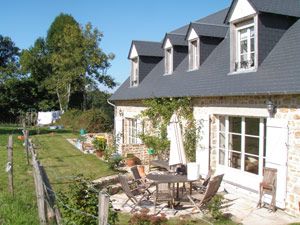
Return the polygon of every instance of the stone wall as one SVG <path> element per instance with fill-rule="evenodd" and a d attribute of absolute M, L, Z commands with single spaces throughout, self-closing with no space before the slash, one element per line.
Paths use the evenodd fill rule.
<path fill-rule="evenodd" d="M 300 216 L 300 95 L 289 95 L 283 96 L 277 95 L 279 96 L 271 96 L 271 99 L 277 107 L 275 118 L 288 120 L 289 130 L 288 167 L 287 165 L 287 186 L 286 211 L 293 215 Z M 254 108 L 263 110 L 266 109 L 266 100 L 270 99 L 270 96 L 246 96 L 236 97 L 231 97 L 198 98 L 194 98 L 194 105 L 201 108 L 220 107 L 232 107 L 241 108 L 241 112 L 237 113 L 243 113 L 242 111 L 248 108 Z M 217 158 L 216 160 L 217 152 L 217 129 L 216 116 L 213 114 L 210 115 L 210 144 L 211 148 L 210 153 L 210 165 L 213 170 L 216 168 Z"/>
<path fill-rule="evenodd" d="M 142 164 L 144 165 L 148 165 L 149 163 L 149 154 L 147 153 L 147 149 L 148 149 L 144 144 L 140 144 L 128 145 L 123 144 L 122 147 L 122 152 L 123 156 L 125 156 L 129 153 L 133 154 L 140 159 Z"/>
<path fill-rule="evenodd" d="M 209 112 L 210 118 L 210 165 L 212 169 L 216 169 L 217 143 L 217 121 L 216 116 L 219 112 L 230 115 L 233 111 L 225 111 L 231 108 L 234 108 L 234 112 L 243 115 L 251 114 L 255 115 L 259 112 L 261 117 L 268 117 L 268 113 L 266 107 L 266 100 L 271 99 L 278 108 L 274 118 L 283 119 L 287 119 L 289 122 L 289 133 L 288 166 L 287 188 L 286 211 L 291 214 L 299 216 L 300 214 L 299 204 L 300 200 L 300 95 L 279 95 L 275 96 L 241 96 L 237 97 L 233 96 L 229 97 L 218 97 L 194 98 L 193 101 L 194 106 L 205 112 Z M 144 163 L 148 162 L 147 148 L 143 145 L 122 145 L 123 153 L 132 153 L 141 159 Z M 138 113 L 143 107 L 140 101 L 128 102 L 124 101 L 117 104 L 124 112 L 127 110 Z"/>

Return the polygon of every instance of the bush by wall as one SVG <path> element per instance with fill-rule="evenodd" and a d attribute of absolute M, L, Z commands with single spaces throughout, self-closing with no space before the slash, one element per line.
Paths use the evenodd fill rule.
<path fill-rule="evenodd" d="M 100 109 L 91 109 L 86 111 L 76 110 L 70 110 L 66 112 L 62 115 L 60 120 L 57 123 L 66 127 L 69 128 L 73 129 L 73 131 L 79 131 L 80 129 L 84 129 L 88 131 L 89 132 L 110 132 L 113 128 L 113 115 L 107 111 Z"/>

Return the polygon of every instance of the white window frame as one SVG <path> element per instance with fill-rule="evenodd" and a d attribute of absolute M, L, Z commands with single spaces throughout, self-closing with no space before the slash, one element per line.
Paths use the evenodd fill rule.
<path fill-rule="evenodd" d="M 219 166 L 237 170 L 241 172 L 245 172 L 249 174 L 261 176 L 263 175 L 263 168 L 266 157 L 265 152 L 266 154 L 266 149 L 264 149 L 266 146 L 265 132 L 266 126 L 265 118 L 259 117 L 251 117 L 259 119 L 259 135 L 253 135 L 245 134 L 245 124 L 246 126 L 245 119 L 248 118 L 252 118 L 248 116 L 238 116 L 218 115 L 217 134 L 217 165 Z M 233 150 L 229 150 L 229 140 L 230 134 L 235 135 L 241 135 L 241 152 L 237 151 L 241 156 L 240 161 L 241 168 L 234 168 L 229 165 L 229 152 L 237 152 Z M 259 152 L 258 156 L 250 154 L 245 152 L 245 137 L 250 137 L 259 138 Z M 258 174 L 256 174 L 245 171 L 245 157 L 247 156 L 258 157 L 259 161 L 258 162 Z M 241 118 L 241 133 L 235 133 L 229 132 L 229 117 L 237 117 Z M 220 117 L 225 117 L 225 132 L 220 131 Z M 225 148 L 220 148 L 220 136 L 221 132 L 225 137 Z M 225 151 L 224 164 L 220 164 L 220 151 Z"/>
<path fill-rule="evenodd" d="M 241 22 L 235 25 L 235 37 L 236 35 L 235 42 L 235 46 L 236 52 L 235 50 L 234 68 L 234 72 L 243 72 L 254 71 L 257 67 L 257 56 L 258 58 L 257 49 L 257 31 L 256 18 L 253 18 L 249 20 L 250 21 L 249 23 L 245 22 L 243 26 L 243 22 Z M 242 30 L 246 30 L 247 34 L 247 38 L 244 40 L 247 40 L 247 53 L 243 53 L 247 55 L 247 61 L 244 62 L 253 64 L 253 66 L 246 65 L 245 67 L 241 66 L 242 65 L 241 56 L 241 45 L 241 32 Z M 253 29 L 254 35 L 253 40 L 254 38 L 254 51 L 251 51 L 251 33 L 250 31 L 252 27 Z M 253 62 L 251 62 L 251 54 L 254 54 L 254 58 Z"/>
<path fill-rule="evenodd" d="M 137 57 L 132 59 L 131 60 L 131 68 L 130 85 L 131 87 L 135 87 L 138 86 L 139 82 L 138 76 L 139 74 L 139 67 L 138 69 L 139 62 L 139 58 Z"/>
<path fill-rule="evenodd" d="M 199 44 L 200 46 L 199 38 L 195 39 L 189 40 L 189 71 L 191 71 L 199 69 L 200 61 L 200 56 L 199 58 L 200 53 L 200 49 Z M 192 43 L 196 43 L 197 44 L 196 48 L 195 45 Z"/>
<path fill-rule="evenodd" d="M 127 144 L 138 144 L 139 139 L 138 136 L 138 120 L 133 118 L 126 118 L 127 122 Z"/>
<path fill-rule="evenodd" d="M 171 46 L 170 48 L 166 48 L 165 51 L 165 75 L 168 75 L 173 73 L 173 49 Z"/>

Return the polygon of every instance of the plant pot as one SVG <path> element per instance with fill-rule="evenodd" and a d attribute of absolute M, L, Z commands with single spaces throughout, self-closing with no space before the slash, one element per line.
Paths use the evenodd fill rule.
<path fill-rule="evenodd" d="M 132 166 L 136 165 L 136 161 L 135 158 L 127 158 L 126 160 L 126 164 L 128 167 L 132 167 Z"/>
<path fill-rule="evenodd" d="M 104 151 L 100 150 L 96 150 L 96 156 L 99 158 L 103 157 L 104 153 Z"/>

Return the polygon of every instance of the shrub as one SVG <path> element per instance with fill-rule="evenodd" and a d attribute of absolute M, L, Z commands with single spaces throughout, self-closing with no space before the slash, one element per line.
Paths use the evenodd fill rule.
<path fill-rule="evenodd" d="M 208 209 L 212 217 L 216 220 L 222 219 L 223 218 L 223 214 L 221 210 L 224 198 L 222 195 L 215 195 L 212 199 L 208 205 Z"/>
<path fill-rule="evenodd" d="M 86 181 L 82 176 L 78 176 L 77 180 L 73 184 L 69 185 L 67 194 L 60 192 L 58 196 L 59 196 L 60 201 L 58 201 L 63 214 L 63 218 L 71 224 L 87 224 L 94 225 L 98 224 L 97 218 L 98 216 L 98 192 L 92 185 L 90 181 Z M 115 225 L 119 221 L 117 212 L 113 210 L 111 204 L 109 210 L 108 223 L 111 225 Z M 88 216 L 84 213 L 87 213 L 95 217 Z"/>
<path fill-rule="evenodd" d="M 93 109 L 85 111 L 75 110 L 70 110 L 66 112 L 62 115 L 60 120 L 57 123 L 64 125 L 65 127 L 72 128 L 73 131 L 77 131 L 82 128 L 83 129 L 87 130 L 89 132 L 109 132 L 112 130 L 113 124 L 113 119 L 111 115 L 107 111 L 100 109 Z"/>
<path fill-rule="evenodd" d="M 93 144 L 97 151 L 98 150 L 102 150 L 102 151 L 106 150 L 107 142 L 107 140 L 103 137 L 97 136 L 99 137 L 95 137 L 95 138 L 92 143 L 93 143 Z"/>

